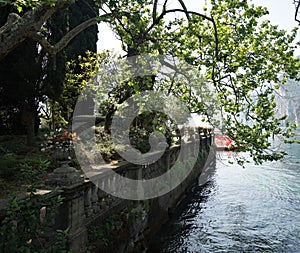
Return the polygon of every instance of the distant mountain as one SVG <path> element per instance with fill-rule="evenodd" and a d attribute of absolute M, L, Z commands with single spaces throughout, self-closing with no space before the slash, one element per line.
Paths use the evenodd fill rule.
<path fill-rule="evenodd" d="M 294 80 L 289 80 L 286 84 L 281 87 L 276 97 L 276 101 L 278 105 L 278 110 L 277 112 L 278 116 L 288 115 L 287 121 L 290 122 L 296 122 L 298 127 L 299 125 L 300 127 L 300 82 L 298 82 Z"/>

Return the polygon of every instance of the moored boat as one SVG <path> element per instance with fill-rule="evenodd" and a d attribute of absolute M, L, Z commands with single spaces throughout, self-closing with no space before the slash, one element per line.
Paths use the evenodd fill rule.
<path fill-rule="evenodd" d="M 231 138 L 227 136 L 221 135 L 215 135 L 215 143 L 217 150 L 226 151 L 233 151 L 237 149 L 237 147 L 234 140 Z"/>

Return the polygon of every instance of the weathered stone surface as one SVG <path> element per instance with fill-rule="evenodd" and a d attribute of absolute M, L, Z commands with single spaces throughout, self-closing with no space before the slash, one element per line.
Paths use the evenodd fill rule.
<path fill-rule="evenodd" d="M 81 173 L 74 168 L 69 166 L 67 162 L 64 162 L 60 167 L 54 170 L 52 174 L 50 174 L 50 175 L 46 181 L 45 184 L 51 186 L 55 186 L 66 187 L 75 186 L 83 183 L 83 176 L 81 176 Z"/>

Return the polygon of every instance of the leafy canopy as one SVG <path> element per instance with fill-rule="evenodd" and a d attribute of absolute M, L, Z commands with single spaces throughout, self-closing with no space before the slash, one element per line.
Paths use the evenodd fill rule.
<path fill-rule="evenodd" d="M 0 6 L 8 5 L 12 5 L 18 12 L 22 12 L 24 8 L 25 9 L 30 8 L 34 8 L 39 5 L 44 3 L 49 5 L 52 6 L 58 1 L 56 0 L 17 0 L 13 1 L 9 0 L 0 0 Z"/>
<path fill-rule="evenodd" d="M 186 103 L 192 111 L 205 116 L 214 125 L 236 140 L 241 150 L 248 151 L 257 163 L 266 160 L 276 160 L 281 158 L 283 154 L 280 150 L 272 150 L 270 139 L 274 135 L 289 139 L 293 130 L 291 124 L 285 128 L 284 123 L 285 115 L 276 115 L 275 93 L 289 79 L 296 79 L 299 72 L 300 62 L 293 55 L 297 45 L 293 44 L 297 31 L 297 27 L 289 33 L 273 25 L 268 21 L 263 21 L 264 16 L 268 14 L 268 10 L 264 7 L 256 6 L 245 0 L 211 0 L 210 7 L 206 6 L 206 15 L 187 10 L 184 2 L 178 1 L 179 8 L 170 8 L 167 1 L 128 1 L 107 1 L 102 5 L 103 11 L 114 13 L 107 21 L 122 43 L 124 51 L 130 56 L 137 54 L 163 54 L 175 56 L 191 64 L 203 73 L 204 83 L 196 88 L 178 82 L 174 84 L 165 84 L 164 88 L 176 95 Z M 205 102 L 201 94 L 204 86 L 209 87 L 211 96 L 207 97 Z M 207 99 L 213 101 L 215 108 L 211 109 L 212 103 L 207 103 Z"/>
<path fill-rule="evenodd" d="M 204 13 L 196 12 L 187 8 L 182 0 L 178 0 L 175 5 L 168 0 L 161 1 L 137 0 L 106 0 L 96 1 L 101 12 L 106 14 L 99 21 L 108 23 L 122 43 L 122 47 L 128 56 L 143 54 L 161 54 L 174 56 L 185 61 L 197 68 L 202 77 L 196 88 L 180 82 L 164 82 L 163 88 L 179 97 L 192 111 L 204 116 L 214 125 L 236 140 L 241 149 L 249 152 L 256 162 L 260 162 L 264 160 L 276 160 L 282 157 L 282 151 L 271 149 L 270 137 L 274 135 L 281 137 L 290 138 L 292 130 L 291 126 L 283 127 L 285 116 L 279 117 L 276 113 L 275 92 L 289 79 L 296 79 L 299 72 L 300 62 L 293 55 L 297 45 L 293 44 L 297 32 L 295 28 L 290 34 L 267 21 L 261 21 L 268 12 L 266 8 L 254 6 L 250 0 L 211 0 L 210 5 L 205 7 Z M 124 95 L 119 102 L 132 94 L 141 90 L 142 82 L 133 82 L 129 92 L 119 92 Z M 37 5 L 37 1 L 27 1 L 14 1 L 19 6 L 32 6 Z M 204 86 L 209 88 L 210 97 L 206 95 L 204 100 L 202 92 Z M 148 85 L 152 89 L 163 89 L 158 85 Z M 128 89 L 128 83 L 123 86 L 123 91 Z"/>

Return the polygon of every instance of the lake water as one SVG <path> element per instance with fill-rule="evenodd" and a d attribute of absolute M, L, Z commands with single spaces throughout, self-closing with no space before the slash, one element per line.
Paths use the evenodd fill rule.
<path fill-rule="evenodd" d="M 243 169 L 237 165 L 228 165 L 228 157 L 231 153 L 219 152 L 215 171 L 210 181 L 203 186 L 194 187 L 189 196 L 180 206 L 170 221 L 157 236 L 154 244 L 150 247 L 149 252 L 244 252 L 300 252 L 300 145 L 295 144 L 284 147 L 289 154 L 282 162 L 270 162 L 257 166 L 251 163 Z"/>

